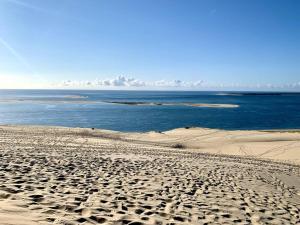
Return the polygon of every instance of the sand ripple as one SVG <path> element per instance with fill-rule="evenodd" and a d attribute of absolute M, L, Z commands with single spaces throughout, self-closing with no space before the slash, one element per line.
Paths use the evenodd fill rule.
<path fill-rule="evenodd" d="M 0 131 L 0 224 L 11 224 L 121 224 L 139 225 L 144 224 L 300 224 L 300 190 L 296 182 L 300 177 L 299 167 L 286 164 L 281 164 L 257 160 L 190 152 L 186 149 L 176 149 L 98 137 L 83 135 L 75 129 L 50 128 L 42 129 L 2 127 Z"/>

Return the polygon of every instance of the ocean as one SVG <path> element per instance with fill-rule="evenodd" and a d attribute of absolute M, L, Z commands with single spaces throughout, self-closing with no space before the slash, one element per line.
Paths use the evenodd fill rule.
<path fill-rule="evenodd" d="M 0 124 L 15 124 L 48 125 L 74 127 L 100 128 L 121 131 L 163 131 L 181 127 L 197 127 L 214 128 L 232 130 L 296 129 L 300 129 L 300 93 L 245 92 L 212 92 L 150 91 L 101 91 L 79 90 L 0 90 Z M 238 107 L 197 107 L 191 106 L 185 103 L 222 104 L 238 105 Z M 117 104 L 123 102 L 127 104 Z"/>

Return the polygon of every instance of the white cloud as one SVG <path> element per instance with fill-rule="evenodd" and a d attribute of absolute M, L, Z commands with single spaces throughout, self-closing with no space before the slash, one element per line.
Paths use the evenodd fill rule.
<path fill-rule="evenodd" d="M 95 82 L 95 85 L 98 86 L 111 86 L 120 87 L 124 86 L 129 87 L 139 87 L 146 86 L 146 83 L 142 81 L 138 80 L 134 78 L 127 78 L 124 76 L 119 76 L 115 78 L 110 80 L 99 80 Z"/>
<path fill-rule="evenodd" d="M 82 80 L 69 80 L 53 82 L 42 78 L 42 76 L 36 77 L 20 75 L 4 75 L 0 74 L 0 88 L 29 88 L 66 89 L 108 89 L 116 90 L 121 89 L 128 90 L 126 89 L 139 90 L 205 90 L 240 90 L 249 91 L 254 90 L 279 91 L 300 91 L 300 81 L 292 83 L 281 84 L 265 83 L 250 84 L 236 83 L 212 83 L 202 80 L 194 81 L 172 80 L 167 80 L 145 81 L 134 78 L 129 78 L 125 76 L 121 76 L 111 79 Z"/>
<path fill-rule="evenodd" d="M 149 86 L 160 87 L 201 87 L 203 83 L 203 81 L 189 82 L 184 81 L 180 80 L 174 80 L 170 81 L 162 80 L 158 80 L 160 81 L 149 82 L 148 84 Z"/>
<path fill-rule="evenodd" d="M 133 78 L 129 78 L 125 76 L 119 76 L 113 79 L 107 79 L 91 81 L 85 81 L 67 80 L 59 83 L 53 84 L 53 87 L 68 88 L 106 88 L 118 89 L 137 88 L 162 89 L 190 89 L 217 90 L 221 89 L 228 90 L 287 90 L 296 90 L 300 89 L 300 82 L 297 82 L 289 84 L 273 84 L 269 83 L 263 84 L 248 84 L 233 83 L 229 84 L 219 83 L 211 83 L 200 80 L 192 82 L 191 81 L 175 80 L 166 80 L 148 81 L 144 81 Z"/>
<path fill-rule="evenodd" d="M 79 81 L 67 80 L 54 85 L 54 86 L 65 87 L 72 87 L 76 88 L 83 87 L 175 87 L 173 88 L 180 87 L 199 87 L 202 85 L 203 81 L 190 82 L 186 82 L 181 80 L 176 80 L 170 81 L 162 80 L 150 82 L 143 81 L 133 78 L 128 78 L 124 76 L 119 76 L 113 79 L 109 79 L 90 81 Z"/>
<path fill-rule="evenodd" d="M 266 83 L 248 84 L 240 84 L 236 83 L 228 84 L 221 84 L 223 83 L 217 84 L 212 84 L 206 83 L 202 86 L 204 87 L 212 89 L 219 89 L 236 90 L 234 89 L 241 90 L 257 90 L 276 91 L 286 91 L 290 90 L 292 91 L 296 91 L 300 89 L 300 82 L 293 82 L 295 83 L 279 84 Z"/>

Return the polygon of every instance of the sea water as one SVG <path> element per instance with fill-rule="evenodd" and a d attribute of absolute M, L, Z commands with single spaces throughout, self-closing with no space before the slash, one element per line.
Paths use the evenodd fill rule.
<path fill-rule="evenodd" d="M 238 129 L 242 130 L 283 129 L 300 129 L 300 93 L 236 92 L 210 92 L 148 91 L 101 91 L 79 90 L 0 90 L 0 124 L 15 124 L 48 125 L 75 127 L 90 127 L 122 131 L 163 131 L 181 127 L 201 127 L 233 130 Z M 113 104 L 108 102 L 136 102 L 159 103 L 196 103 L 219 104 L 232 104 L 240 106 L 233 108 L 223 108 L 195 107 L 177 104 L 163 105 L 137 105 Z"/>

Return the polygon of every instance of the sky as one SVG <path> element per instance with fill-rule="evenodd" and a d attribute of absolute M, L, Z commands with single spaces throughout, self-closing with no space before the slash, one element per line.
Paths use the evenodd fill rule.
<path fill-rule="evenodd" d="M 222 89 L 235 90 L 281 90 L 300 91 L 300 0 L 294 0 L 143 0 L 4 0 L 0 0 L 0 88 L 31 88 L 110 89 L 161 89 L 206 90 Z"/>

